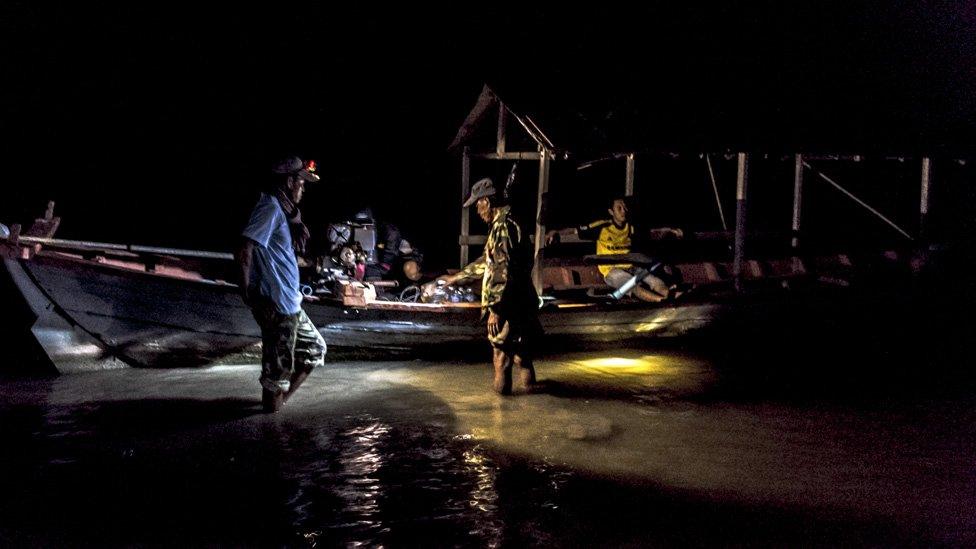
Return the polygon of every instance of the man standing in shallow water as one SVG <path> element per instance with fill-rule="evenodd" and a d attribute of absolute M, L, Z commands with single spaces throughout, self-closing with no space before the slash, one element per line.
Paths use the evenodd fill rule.
<path fill-rule="evenodd" d="M 275 165 L 272 170 L 273 181 L 269 190 L 261 195 L 242 234 L 243 238 L 237 257 L 240 269 L 242 298 L 251 308 L 262 334 L 262 369 L 260 378 L 263 408 L 267 412 L 277 412 L 316 366 L 323 365 L 326 351 L 325 341 L 301 307 L 302 299 L 299 282 L 298 254 L 304 253 L 309 232 L 302 221 L 298 204 L 303 197 L 305 183 L 319 181 L 314 162 L 303 162 L 299 157 L 289 157 Z"/>
<path fill-rule="evenodd" d="M 482 316 L 487 315 L 487 335 L 493 349 L 494 390 L 503 395 L 511 395 L 513 387 L 513 369 L 518 371 L 518 378 L 528 393 L 537 388 L 533 359 L 534 346 L 543 333 L 538 318 L 539 298 L 532 283 L 533 251 L 522 236 L 521 229 L 511 216 L 510 207 L 503 196 L 497 194 L 491 179 L 485 178 L 475 183 L 464 207 L 476 205 L 478 216 L 490 226 L 483 256 L 456 274 L 439 278 L 434 284 L 446 285 L 480 278 L 482 282 Z M 427 294 L 432 291 L 428 285 Z"/>

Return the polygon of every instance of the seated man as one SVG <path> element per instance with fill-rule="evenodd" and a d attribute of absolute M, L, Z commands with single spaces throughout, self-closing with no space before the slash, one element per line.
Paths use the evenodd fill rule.
<path fill-rule="evenodd" d="M 335 263 L 345 266 L 356 279 L 374 281 L 379 280 L 396 281 L 403 287 L 407 281 L 416 282 L 421 278 L 422 253 L 405 238 L 399 228 L 393 224 L 375 220 L 371 208 L 364 208 L 356 213 L 352 221 L 331 224 L 328 231 L 328 239 L 330 243 L 330 255 L 335 258 Z"/>
<path fill-rule="evenodd" d="M 378 224 L 378 241 L 376 245 L 377 263 L 367 269 L 367 276 L 374 276 L 387 280 L 394 280 L 405 286 L 420 280 L 423 254 L 405 238 L 399 228 L 391 223 L 382 222 Z"/>
<path fill-rule="evenodd" d="M 577 235 L 583 238 L 596 239 L 596 255 L 630 254 L 635 231 L 628 219 L 628 209 L 625 199 L 621 197 L 613 197 L 608 210 L 611 219 L 599 220 L 580 227 L 549 231 L 546 236 L 546 245 L 558 241 L 560 235 Z M 619 264 L 599 265 L 598 268 L 609 286 L 618 289 L 624 288 L 624 294 L 633 296 L 648 302 L 658 302 L 670 297 L 677 297 L 676 285 L 670 281 L 669 268 L 659 261 L 644 269 L 639 269 L 630 264 Z M 663 228 L 650 230 L 647 236 L 651 238 L 663 238 L 669 236 L 681 238 L 683 235 L 680 229 Z M 643 275 L 638 283 L 629 289 L 625 288 L 635 275 Z"/>

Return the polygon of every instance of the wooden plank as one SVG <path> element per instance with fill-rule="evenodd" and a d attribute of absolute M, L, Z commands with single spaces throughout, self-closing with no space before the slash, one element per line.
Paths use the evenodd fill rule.
<path fill-rule="evenodd" d="M 498 121 L 496 137 L 496 154 L 504 156 L 506 149 L 506 108 L 503 102 L 499 102 Z"/>

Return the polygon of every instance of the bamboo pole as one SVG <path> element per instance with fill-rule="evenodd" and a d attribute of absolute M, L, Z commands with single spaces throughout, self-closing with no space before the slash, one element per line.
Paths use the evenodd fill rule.
<path fill-rule="evenodd" d="M 882 214 L 876 209 L 872 207 L 826 175 L 824 173 L 814 170 L 819 177 L 852 200 L 869 211 L 908 239 L 913 240 L 912 236 L 907 232 Z M 812 166 L 805 160 L 802 161 L 804 167 L 813 170 Z"/>
<path fill-rule="evenodd" d="M 718 189 L 717 182 L 712 165 L 709 154 L 705 153 L 704 157 L 708 171 L 711 184 L 716 201 L 717 207 L 724 232 L 728 230 L 728 228 Z"/>

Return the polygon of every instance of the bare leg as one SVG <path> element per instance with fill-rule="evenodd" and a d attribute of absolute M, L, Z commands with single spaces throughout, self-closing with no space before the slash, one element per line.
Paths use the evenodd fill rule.
<path fill-rule="evenodd" d="M 527 392 L 531 392 L 534 386 L 537 385 L 536 375 L 532 359 L 518 354 L 514 356 L 514 364 L 517 371 L 520 384 L 525 388 Z"/>
<path fill-rule="evenodd" d="M 663 301 L 666 297 L 666 289 L 664 296 L 655 292 L 642 287 L 638 285 L 633 288 L 631 292 L 632 295 L 644 301 L 651 302 L 658 302 Z"/>
<path fill-rule="evenodd" d="M 308 377 L 313 369 L 324 364 L 324 359 L 327 347 L 325 342 L 321 335 L 303 310 L 299 314 L 299 320 L 296 335 L 294 369 L 290 379 L 290 386 L 288 391 L 285 395 L 285 401 L 291 397 Z"/>
<path fill-rule="evenodd" d="M 643 301 L 650 302 L 659 302 L 664 300 L 668 293 L 667 288 L 662 280 L 652 275 L 648 274 L 641 279 L 646 288 L 640 284 L 635 285 L 632 289 L 628 291 L 628 294 Z M 605 277 L 605 280 L 609 286 L 619 289 L 632 280 L 635 275 L 628 271 L 617 268 L 613 268 Z"/>
<path fill-rule="evenodd" d="M 533 361 L 529 358 L 525 358 L 520 355 L 515 355 L 514 359 L 514 363 L 518 370 L 520 380 L 527 384 L 532 384 L 536 383 L 536 378 Z"/>
<path fill-rule="evenodd" d="M 501 395 L 512 395 L 512 372 L 513 362 L 512 357 L 500 349 L 493 347 L 494 383 L 494 390 Z"/>
<path fill-rule="evenodd" d="M 271 413 L 278 412 L 283 406 L 285 398 L 285 393 L 280 391 L 271 391 L 262 387 L 262 407 L 265 413 Z"/>
<path fill-rule="evenodd" d="M 262 371 L 261 378 L 263 411 L 273 413 L 280 410 L 285 400 L 285 390 L 288 386 L 288 382 L 284 381 L 293 371 L 295 339 L 296 340 L 297 315 L 280 315 L 266 307 L 256 307 L 253 314 L 261 327 L 262 335 Z"/>
<path fill-rule="evenodd" d="M 284 395 L 284 400 L 287 401 L 301 385 L 310 374 L 312 370 L 303 370 L 299 371 L 295 371 L 291 377 L 289 390 Z"/>
<path fill-rule="evenodd" d="M 655 293 L 665 297 L 669 294 L 669 286 L 660 278 L 653 275 L 648 275 L 642 279 L 644 284 L 645 284 Z"/>

